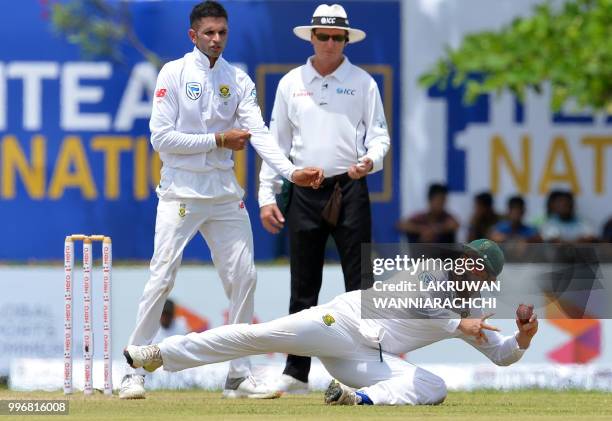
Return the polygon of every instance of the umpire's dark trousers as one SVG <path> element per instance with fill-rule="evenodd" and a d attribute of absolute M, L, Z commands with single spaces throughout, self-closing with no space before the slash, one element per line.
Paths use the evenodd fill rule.
<path fill-rule="evenodd" d="M 319 189 L 293 186 L 287 217 L 290 245 L 291 292 L 289 311 L 292 314 L 316 305 L 322 282 L 322 276 L 326 244 L 330 233 L 337 245 L 344 277 L 346 291 L 353 291 L 362 287 L 367 288 L 371 286 L 372 279 L 371 268 L 369 264 L 361 266 L 361 244 L 371 242 L 371 211 L 366 177 L 356 180 L 351 179 L 346 173 L 334 177 L 326 178 Z M 341 208 L 337 224 L 333 227 L 322 219 L 321 213 L 333 192 L 336 181 L 340 185 L 342 193 Z M 304 382 L 308 381 L 311 359 L 307 357 L 288 355 L 284 373 Z"/>

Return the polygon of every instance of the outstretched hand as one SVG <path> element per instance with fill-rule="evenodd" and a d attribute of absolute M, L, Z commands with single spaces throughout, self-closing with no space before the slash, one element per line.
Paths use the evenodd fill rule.
<path fill-rule="evenodd" d="M 516 323 L 519 331 L 516 337 L 519 348 L 524 349 L 528 348 L 532 339 L 538 331 L 538 323 L 537 316 L 534 312 L 527 323 L 523 323 L 519 321 L 518 316 L 516 319 Z"/>
<path fill-rule="evenodd" d="M 292 175 L 292 182 L 297 185 L 303 187 L 311 187 L 315 189 L 319 188 L 324 178 L 323 171 L 321 168 L 311 167 L 306 167 L 306 168 L 295 170 Z"/>
<path fill-rule="evenodd" d="M 477 343 L 481 344 L 489 342 L 483 330 L 500 331 L 500 329 L 485 322 L 485 321 L 494 314 L 487 314 L 489 315 L 484 315 L 480 318 L 476 319 L 470 319 L 466 318 L 461 320 L 458 329 L 466 335 L 475 337 L 477 342 Z"/>

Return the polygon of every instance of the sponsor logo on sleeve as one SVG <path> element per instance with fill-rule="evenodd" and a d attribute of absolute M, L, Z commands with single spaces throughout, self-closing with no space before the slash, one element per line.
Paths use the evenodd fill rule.
<path fill-rule="evenodd" d="M 161 98 L 165 97 L 167 90 L 166 88 L 159 88 L 155 93 L 155 97 L 160 98 Z"/>

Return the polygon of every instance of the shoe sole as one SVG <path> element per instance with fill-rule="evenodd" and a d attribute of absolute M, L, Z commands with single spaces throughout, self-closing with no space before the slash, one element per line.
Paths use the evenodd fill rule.
<path fill-rule="evenodd" d="M 127 349 L 126 347 L 123 351 L 123 354 L 126 359 L 127 362 L 130 366 L 131 367 L 135 369 L 134 362 L 132 358 Z"/>
<path fill-rule="evenodd" d="M 145 399 L 145 395 L 141 394 L 138 394 L 134 395 L 120 395 L 119 398 L 125 400 L 132 400 Z"/>
<path fill-rule="evenodd" d="M 273 392 L 265 394 L 248 394 L 240 392 L 233 390 L 223 390 L 223 398 L 230 399 L 275 399 L 280 398 L 283 392 Z"/>
<path fill-rule="evenodd" d="M 329 385 L 324 395 L 324 400 L 326 404 L 335 404 L 341 398 L 342 394 L 342 389 L 338 383 L 334 380 L 332 380 Z"/>

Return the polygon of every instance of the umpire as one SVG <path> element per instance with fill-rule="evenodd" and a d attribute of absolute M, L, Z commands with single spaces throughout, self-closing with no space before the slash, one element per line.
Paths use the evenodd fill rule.
<path fill-rule="evenodd" d="M 371 243 L 371 214 L 366 175 L 382 169 L 384 157 L 391 146 L 380 94 L 376 82 L 368 73 L 351 64 L 343 52 L 346 44 L 362 41 L 366 35 L 363 31 L 350 27 L 346 12 L 341 5 L 330 5 L 317 6 L 309 26 L 299 26 L 293 29 L 296 36 L 312 43 L 315 52 L 304 65 L 292 70 L 282 78 L 277 89 L 270 128 L 281 149 L 297 167 L 316 166 L 323 168 L 326 178 L 319 189 L 305 188 L 294 186 L 289 195 L 289 205 L 286 212 L 290 243 L 291 291 L 289 313 L 295 313 L 316 305 L 321 286 L 326 242 L 331 234 L 337 246 L 343 271 L 346 291 L 359 290 L 361 283 L 361 243 Z M 283 228 L 285 221 L 274 196 L 281 192 L 282 178 L 264 163 L 260 173 L 259 203 L 261 221 L 267 231 L 276 234 Z M 311 361 L 309 357 L 289 355 L 284 372 L 277 385 L 277 390 L 289 393 L 305 393 L 308 389 L 308 377 Z M 371 269 L 364 268 L 365 288 L 371 281 Z"/>

